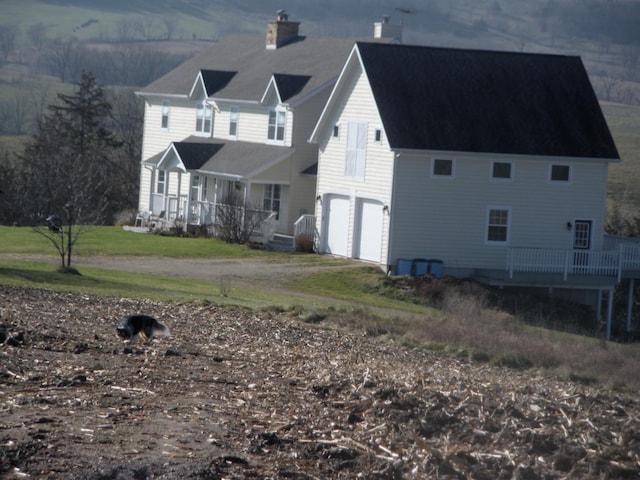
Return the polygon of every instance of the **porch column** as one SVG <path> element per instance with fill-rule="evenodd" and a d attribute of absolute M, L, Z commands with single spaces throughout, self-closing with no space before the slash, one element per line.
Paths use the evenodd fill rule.
<path fill-rule="evenodd" d="M 247 181 L 244 187 L 244 205 L 245 205 L 249 204 L 247 203 L 251 197 L 250 195 L 251 191 L 251 184 Z"/>

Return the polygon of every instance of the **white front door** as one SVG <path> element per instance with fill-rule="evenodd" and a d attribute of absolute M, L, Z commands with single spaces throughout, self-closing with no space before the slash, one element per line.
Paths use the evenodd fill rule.
<path fill-rule="evenodd" d="M 326 242 L 324 252 L 347 257 L 348 247 L 349 207 L 350 203 L 349 197 L 337 195 L 327 195 L 324 207 L 324 226 L 326 234 Z"/>
<path fill-rule="evenodd" d="M 383 220 L 383 206 L 381 202 L 372 200 L 360 199 L 357 204 L 355 237 L 357 238 L 357 251 L 354 256 L 359 259 L 373 261 L 379 263 L 381 259 Z"/>

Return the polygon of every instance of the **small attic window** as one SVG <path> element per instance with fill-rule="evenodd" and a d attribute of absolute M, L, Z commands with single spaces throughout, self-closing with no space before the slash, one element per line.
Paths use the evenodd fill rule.
<path fill-rule="evenodd" d="M 439 159 L 437 158 L 432 160 L 432 177 L 441 178 L 453 178 L 454 174 L 454 167 L 453 160 L 449 159 Z"/>
<path fill-rule="evenodd" d="M 333 127 L 333 129 L 332 134 L 333 138 L 339 138 L 339 125 L 337 124 L 336 123 Z"/>
<path fill-rule="evenodd" d="M 381 143 L 382 137 L 382 131 L 380 128 L 376 128 L 375 131 L 375 135 L 374 137 L 375 143 Z"/>
<path fill-rule="evenodd" d="M 555 183 L 566 183 L 570 182 L 571 178 L 571 173 L 570 166 L 565 164 L 554 164 L 550 166 L 550 182 Z"/>

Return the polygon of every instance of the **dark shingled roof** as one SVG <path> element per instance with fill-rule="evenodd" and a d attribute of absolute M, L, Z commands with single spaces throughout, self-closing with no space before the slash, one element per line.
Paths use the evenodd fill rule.
<path fill-rule="evenodd" d="M 182 142 L 174 142 L 173 144 L 177 152 L 177 153 L 187 170 L 196 170 L 200 168 L 224 146 L 218 143 L 198 143 L 186 141 Z"/>
<path fill-rule="evenodd" d="M 300 92 L 311 78 L 309 75 L 274 74 L 274 79 L 280 96 L 280 100 L 284 102 Z"/>
<path fill-rule="evenodd" d="M 362 42 L 357 45 L 365 72 L 369 80 L 388 140 L 392 148 L 576 157 L 618 159 L 618 153 L 580 57 L 568 56 L 454 49 L 368 43 Z"/>
<path fill-rule="evenodd" d="M 208 70 L 201 70 L 201 73 L 207 95 L 210 96 L 226 86 L 233 77 L 234 77 L 237 72 L 228 71 Z"/>
<path fill-rule="evenodd" d="M 173 142 L 176 152 L 187 170 L 198 170 L 205 172 L 242 177 L 247 177 L 254 175 L 265 167 L 285 159 L 294 152 L 293 148 L 289 147 L 237 141 L 228 141 L 192 136 L 180 142 Z M 165 152 L 149 159 L 146 163 L 156 163 Z"/>
<path fill-rule="evenodd" d="M 309 37 L 301 36 L 289 43 L 274 50 L 267 50 L 264 35 L 230 35 L 224 37 L 173 70 L 139 91 L 141 95 L 149 94 L 158 95 L 188 95 L 199 72 L 213 71 L 218 72 L 213 78 L 220 81 L 220 73 L 238 72 L 225 84 L 215 81 L 213 85 L 207 86 L 207 90 L 211 89 L 213 98 L 259 102 L 274 73 L 284 73 L 293 78 L 283 79 L 284 94 L 290 104 L 318 89 L 325 87 L 338 76 L 357 38 L 325 37 Z M 389 39 L 376 39 L 376 41 L 388 43 Z M 278 82 L 279 90 L 282 83 Z M 306 77 L 307 82 L 301 81 Z"/>

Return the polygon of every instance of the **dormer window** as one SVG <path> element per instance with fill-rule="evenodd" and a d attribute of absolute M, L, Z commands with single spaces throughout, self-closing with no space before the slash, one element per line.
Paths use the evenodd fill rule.
<path fill-rule="evenodd" d="M 206 102 L 203 102 L 196 105 L 196 132 L 203 134 L 211 134 L 213 111 L 212 106 L 207 104 Z"/>
<path fill-rule="evenodd" d="M 272 110 L 269 112 L 268 131 L 268 140 L 275 142 L 284 142 L 285 127 L 286 115 L 285 111 Z"/>

